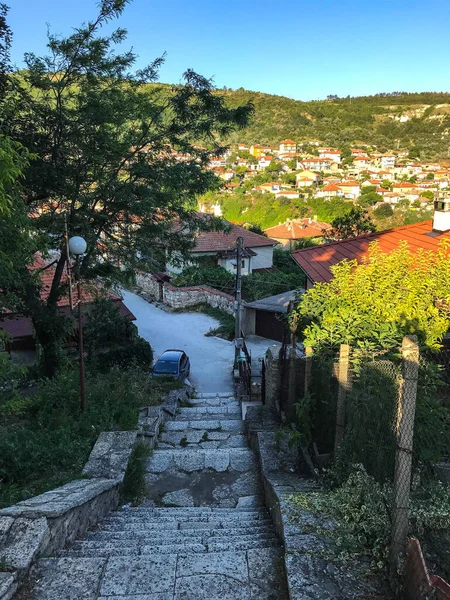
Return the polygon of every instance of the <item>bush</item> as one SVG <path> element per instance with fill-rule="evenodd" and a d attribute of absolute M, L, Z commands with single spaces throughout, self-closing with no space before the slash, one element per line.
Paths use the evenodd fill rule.
<path fill-rule="evenodd" d="M 136 428 L 139 406 L 159 404 L 169 389 L 181 385 L 175 381 L 165 381 L 149 378 L 147 374 L 137 369 L 124 370 L 116 368 L 109 372 L 107 377 L 97 374 L 88 375 L 86 382 L 86 409 L 81 413 L 79 406 L 79 376 L 77 372 L 66 372 L 56 379 L 41 382 L 37 393 L 30 402 L 26 401 L 22 406 L 16 401 L 15 411 L 11 411 L 11 403 L 0 405 L 0 506 L 11 504 L 59 485 L 80 476 L 82 468 L 100 432 L 112 430 L 132 430 Z"/>
<path fill-rule="evenodd" d="M 394 213 L 393 209 L 392 208 L 389 204 L 383 204 L 375 209 L 374 211 L 374 215 L 379 218 L 386 218 L 391 217 Z"/>

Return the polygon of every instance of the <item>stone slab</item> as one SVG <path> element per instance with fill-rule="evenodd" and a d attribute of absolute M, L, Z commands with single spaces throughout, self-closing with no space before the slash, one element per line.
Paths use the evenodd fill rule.
<path fill-rule="evenodd" d="M 244 584 L 237 580 L 223 575 L 209 574 L 203 575 L 195 575 L 177 578 L 174 597 L 175 600 L 248 600 L 250 596 L 249 583 Z"/>
<path fill-rule="evenodd" d="M 29 568 L 33 560 L 43 546 L 44 547 L 50 536 L 50 532 L 46 518 L 40 518 L 32 520 L 17 517 L 8 532 L 4 546 L 0 551 L 0 557 L 11 567 L 18 570 Z"/>
<path fill-rule="evenodd" d="M 233 579 L 245 584 L 248 580 L 248 569 L 246 556 L 246 552 L 222 552 L 215 554 L 209 554 L 205 556 L 181 556 L 178 558 L 177 571 L 177 578 L 197 575 L 214 574 L 215 576 L 222 575 Z"/>
<path fill-rule="evenodd" d="M 17 579 L 16 574 L 7 572 L 0 572 L 0 600 L 11 600 L 13 597 L 17 589 Z"/>
<path fill-rule="evenodd" d="M 194 499 L 192 495 L 188 489 L 183 489 L 167 493 L 162 497 L 162 502 L 166 505 L 172 505 L 184 507 L 194 507 Z"/>
<path fill-rule="evenodd" d="M 0 517 L 0 548 L 6 537 L 6 536 L 12 525 L 14 521 L 14 517 Z"/>
<path fill-rule="evenodd" d="M 123 481 L 128 464 L 128 461 L 136 441 L 137 431 L 113 431 L 109 432 L 101 432 L 83 469 L 83 474 L 98 478 L 104 478 L 115 479 Z"/>
<path fill-rule="evenodd" d="M 159 593 L 167 593 L 174 589 L 175 581 L 175 574 L 177 559 L 176 555 L 114 558 L 109 559 L 101 584 L 100 594 L 105 596 Z"/>
<path fill-rule="evenodd" d="M 62 515 L 73 508 L 80 506 L 104 492 L 112 489 L 120 483 L 118 480 L 102 478 L 91 480 L 87 479 L 75 480 L 65 485 L 40 495 L 18 503 L 18 504 L 0 510 L 0 516 L 9 516 L 30 518 L 47 517 L 58 517 Z"/>
<path fill-rule="evenodd" d="M 36 581 L 33 600 L 96 600 L 99 586 L 106 559 L 92 558 L 60 558 L 58 559 L 48 559 L 40 560 L 33 572 L 33 577 Z"/>

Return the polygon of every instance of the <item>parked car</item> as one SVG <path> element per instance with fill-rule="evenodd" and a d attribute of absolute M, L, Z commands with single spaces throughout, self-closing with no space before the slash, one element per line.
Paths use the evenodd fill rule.
<path fill-rule="evenodd" d="M 169 349 L 163 352 L 153 367 L 152 372 L 152 376 L 166 376 L 175 377 L 183 381 L 190 376 L 190 362 L 189 358 L 184 351 L 175 349 Z"/>

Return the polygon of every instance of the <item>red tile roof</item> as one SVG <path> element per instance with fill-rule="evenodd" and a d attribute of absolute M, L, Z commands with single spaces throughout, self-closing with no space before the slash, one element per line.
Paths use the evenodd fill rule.
<path fill-rule="evenodd" d="M 361 262 L 366 253 L 371 242 L 378 241 L 380 249 L 387 253 L 398 247 L 399 241 L 408 241 L 410 250 L 414 252 L 420 249 L 429 250 L 436 250 L 440 241 L 444 239 L 450 240 L 450 231 L 434 237 L 428 235 L 432 230 L 432 220 L 422 222 L 365 235 L 349 239 L 295 251 L 292 255 L 293 258 L 305 272 L 310 280 L 317 282 L 328 282 L 333 277 L 329 267 L 345 259 L 356 259 Z"/>
<path fill-rule="evenodd" d="M 293 240 L 308 237 L 313 237 L 322 236 L 322 229 L 328 229 L 332 226 L 326 223 L 312 221 L 311 223 L 308 218 L 303 219 L 297 219 L 266 229 L 265 233 L 278 239 L 291 239 Z"/>
<path fill-rule="evenodd" d="M 274 240 L 247 230 L 235 224 L 230 224 L 230 232 L 200 232 L 196 238 L 196 247 L 190 252 L 212 252 L 232 249 L 236 247 L 237 238 L 242 235 L 243 241 L 243 247 L 250 248 L 268 246 L 273 246 L 278 243 Z"/>

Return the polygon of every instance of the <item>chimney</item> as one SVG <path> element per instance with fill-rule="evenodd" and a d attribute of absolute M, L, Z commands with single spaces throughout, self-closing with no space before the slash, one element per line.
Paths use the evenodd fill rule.
<path fill-rule="evenodd" d="M 436 194 L 434 204 L 433 231 L 442 233 L 445 232 L 450 231 L 450 197 L 447 192 L 440 193 Z"/>

